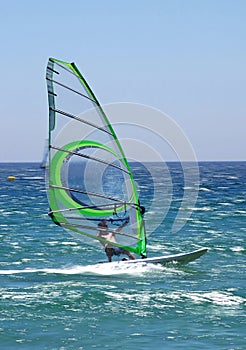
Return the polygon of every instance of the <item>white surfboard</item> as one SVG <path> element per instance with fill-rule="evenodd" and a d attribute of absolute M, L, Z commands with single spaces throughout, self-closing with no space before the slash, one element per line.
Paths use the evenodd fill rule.
<path fill-rule="evenodd" d="M 152 263 L 157 264 L 155 263 L 161 264 L 163 265 L 172 263 L 176 264 L 180 264 L 184 265 L 197 259 L 207 252 L 209 248 L 200 248 L 200 249 L 189 252 L 182 253 L 157 257 L 148 258 L 144 259 L 128 260 L 122 261 L 122 263 L 132 264 L 141 263 Z"/>

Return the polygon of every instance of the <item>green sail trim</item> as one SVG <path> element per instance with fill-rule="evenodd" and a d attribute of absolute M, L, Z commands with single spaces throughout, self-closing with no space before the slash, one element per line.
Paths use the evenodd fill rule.
<path fill-rule="evenodd" d="M 58 200 L 64 207 L 74 209 L 78 208 L 79 203 L 78 203 L 71 197 L 69 195 L 65 189 L 61 188 L 63 185 L 61 178 L 61 170 L 63 163 L 69 152 L 72 152 L 78 149 L 89 147 L 93 147 L 100 148 L 107 151 L 111 153 L 115 156 L 120 160 L 120 159 L 116 152 L 110 148 L 104 145 L 94 141 L 84 140 L 79 141 L 75 141 L 66 145 L 62 147 L 62 151 L 58 150 L 52 159 L 50 166 L 50 185 L 52 192 L 56 194 L 52 196 L 50 202 L 52 210 L 58 210 L 59 206 L 57 204 Z M 77 209 L 77 212 L 87 216 L 107 216 L 112 215 L 115 211 L 118 212 L 124 211 L 127 204 L 123 204 L 123 205 L 114 209 L 107 210 L 86 208 Z M 58 221 L 64 218 L 61 212 L 53 213 Z M 133 203 L 133 197 L 128 201 Z M 54 186 L 61 187 L 59 188 L 53 187 Z"/>

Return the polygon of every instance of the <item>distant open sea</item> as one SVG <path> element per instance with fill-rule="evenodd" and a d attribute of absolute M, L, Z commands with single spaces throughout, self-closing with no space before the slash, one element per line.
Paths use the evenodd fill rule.
<path fill-rule="evenodd" d="M 45 188 L 45 171 L 34 163 L 0 163 L 0 170 L 0 308 L 0 350 L 22 349 L 29 350 L 76 349 L 143 350 L 186 349 L 241 350 L 246 349 L 245 291 L 246 287 L 245 277 L 246 249 L 245 245 L 246 225 L 246 162 L 203 162 L 199 164 L 200 170 L 200 189 L 198 199 L 190 218 L 180 232 L 171 233 L 171 227 L 183 193 L 183 177 L 179 163 L 167 163 L 173 179 L 173 201 L 165 219 L 149 238 L 149 257 L 159 255 L 188 251 L 206 246 L 210 249 L 203 257 L 185 266 L 172 265 L 164 267 L 157 265 L 120 267 L 115 264 L 104 266 L 96 262 L 106 259 L 101 245 L 97 250 L 84 244 L 53 223 L 47 214 L 49 208 Z M 141 193 L 141 199 L 147 210 L 146 219 L 153 194 L 152 182 L 147 173 L 135 166 L 134 170 Z M 161 215 L 162 194 L 156 190 L 157 206 L 151 209 L 155 216 Z M 164 181 L 160 175 L 160 164 L 153 163 L 154 182 Z M 8 175 L 15 175 L 16 181 L 7 181 Z"/>

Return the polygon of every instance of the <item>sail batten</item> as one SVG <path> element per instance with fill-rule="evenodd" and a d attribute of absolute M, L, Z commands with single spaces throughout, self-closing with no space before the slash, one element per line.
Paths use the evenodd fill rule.
<path fill-rule="evenodd" d="M 112 203 L 110 204 L 104 204 L 96 206 L 95 205 L 89 206 L 84 206 L 69 208 L 62 209 L 56 210 L 51 210 L 49 213 L 49 214 L 63 212 L 70 211 L 74 211 L 89 208 L 89 209 L 102 208 L 110 208 L 111 210 L 115 209 L 115 206 L 117 206 L 117 203 L 112 204 Z M 125 203 L 134 207 L 137 207 L 134 204 L 130 203 Z M 81 217 L 81 219 L 90 220 L 90 218 L 85 218 Z M 119 203 L 118 206 L 121 206 L 122 203 Z M 91 220 L 95 220 L 94 218 Z M 98 220 L 100 220 L 99 218 Z M 120 220 L 119 218 L 118 220 Z"/>
<path fill-rule="evenodd" d="M 88 194 L 88 195 L 102 198 L 110 200 L 115 202 L 118 203 L 126 204 L 126 202 L 122 200 L 112 197 L 104 195 L 103 194 L 80 190 L 72 188 L 62 186 L 58 186 L 50 184 L 50 188 L 58 189 L 67 191 L 80 193 L 84 194 Z"/>
<path fill-rule="evenodd" d="M 81 157 L 99 162 L 115 168 L 125 172 L 125 173 L 129 174 L 129 171 L 122 168 L 121 167 L 111 163 L 99 158 L 94 157 L 81 153 L 70 151 L 56 146 L 50 145 L 50 148 L 58 150 L 62 152 L 63 152 L 67 153 L 71 155 L 75 155 Z"/>
<path fill-rule="evenodd" d="M 70 90 L 70 91 L 75 93 L 83 97 L 88 99 L 94 103 L 97 104 L 97 102 L 93 99 L 88 96 L 86 96 L 86 95 L 79 92 L 80 91 L 75 90 L 68 86 L 57 81 L 53 79 L 51 79 L 47 77 L 46 79 L 51 82 L 56 84 L 66 89 Z"/>
<path fill-rule="evenodd" d="M 63 70 L 67 71 L 69 74 L 74 75 L 77 79 L 77 74 L 70 69 L 69 70 L 66 66 L 67 63 L 68 65 L 72 65 L 74 63 L 68 64 L 70 63 L 62 62 L 65 63 L 65 66 L 64 64 L 60 64 L 59 62 L 60 61 L 52 58 L 50 58 L 49 61 L 52 62 Z"/>
<path fill-rule="evenodd" d="M 53 92 L 54 91 L 49 91 L 48 89 L 48 94 L 50 94 L 56 96 L 58 95 Z"/>
<path fill-rule="evenodd" d="M 93 123 L 91 123 L 88 121 L 84 120 L 79 117 L 55 108 L 50 107 L 50 110 L 57 113 L 61 114 L 72 119 L 74 119 L 85 124 L 89 125 L 110 135 L 113 136 L 113 134 L 109 131 Z M 57 95 L 53 92 L 48 92 L 51 93 L 56 96 Z"/>
<path fill-rule="evenodd" d="M 88 84 L 74 63 L 70 63 L 52 58 L 50 58 L 47 67 L 46 76 L 49 106 L 49 163 L 47 168 L 48 190 L 50 209 L 49 214 L 54 223 L 63 227 L 87 244 L 93 245 L 99 250 L 101 244 L 107 242 L 113 245 L 146 257 L 146 243 L 144 223 L 142 215 L 143 211 L 139 201 L 137 189 L 130 166 L 127 160 L 119 140 L 102 107 Z M 103 219 L 108 223 L 107 232 L 116 235 L 116 243 L 98 236 L 103 227 L 99 225 Z"/>
<path fill-rule="evenodd" d="M 64 223 L 60 223 L 60 225 L 65 227 L 67 226 L 71 226 L 78 227 L 84 229 L 86 229 L 94 231 L 98 231 L 98 228 L 91 226 L 78 224 Z M 131 238 L 131 239 L 139 241 L 139 237 L 138 239 L 137 237 L 123 232 L 119 232 L 111 230 L 103 230 L 103 228 L 100 228 L 101 231 L 104 231 L 108 233 L 112 233 L 119 236 L 123 236 Z"/>
<path fill-rule="evenodd" d="M 57 74 L 59 74 L 59 72 L 48 66 L 47 65 L 47 70 L 49 70 Z"/>

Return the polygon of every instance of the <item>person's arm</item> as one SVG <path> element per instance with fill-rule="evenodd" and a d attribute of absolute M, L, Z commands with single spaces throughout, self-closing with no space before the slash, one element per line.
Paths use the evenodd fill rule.
<path fill-rule="evenodd" d="M 119 232 L 123 229 L 122 228 L 126 226 L 128 222 L 125 222 L 124 224 L 120 226 L 116 229 L 113 231 L 117 232 Z"/>

